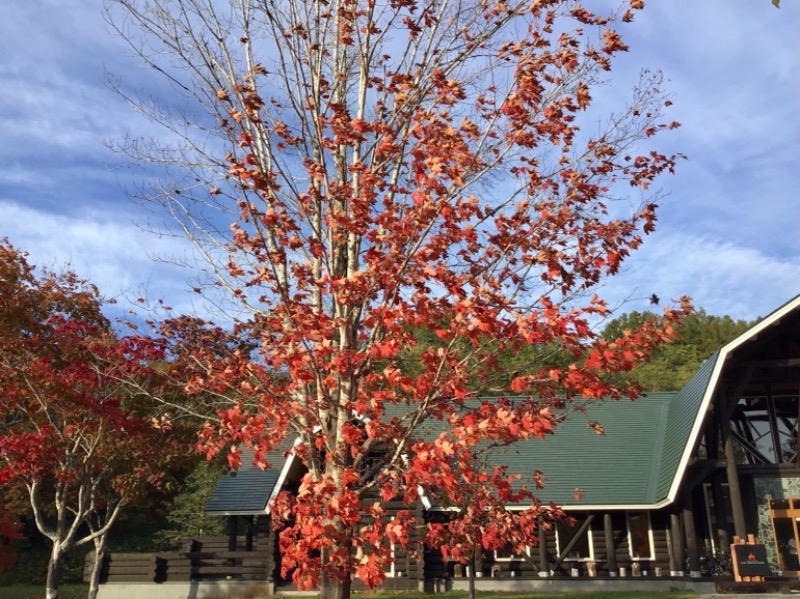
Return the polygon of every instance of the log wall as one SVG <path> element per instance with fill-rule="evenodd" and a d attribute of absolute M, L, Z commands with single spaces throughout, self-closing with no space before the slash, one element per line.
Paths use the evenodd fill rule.
<path fill-rule="evenodd" d="M 655 576 L 656 568 L 660 569 L 665 577 L 669 572 L 669 558 L 667 529 L 670 523 L 667 512 L 650 512 L 653 538 L 654 560 L 633 560 L 630 554 L 626 516 L 624 512 L 612 512 L 613 539 L 618 570 L 624 568 L 628 577 L 634 575 L 634 562 L 639 572 L 647 572 L 647 576 Z M 476 570 L 483 577 L 504 577 L 539 578 L 539 547 L 531 547 L 527 558 L 497 559 L 493 552 L 485 552 Z M 455 563 L 445 563 L 439 550 L 434 548 L 426 548 L 424 553 L 425 557 L 424 574 L 426 580 L 445 578 L 458 578 L 466 575 L 465 567 Z M 594 572 L 598 576 L 608 576 L 607 557 L 602 514 L 598 514 L 591 524 Z M 556 575 L 571 575 L 572 570 L 576 569 L 581 577 L 589 576 L 589 561 L 564 560 L 555 570 Z M 546 538 L 547 552 L 551 565 L 557 560 L 558 552 L 555 533 L 551 532 Z"/>

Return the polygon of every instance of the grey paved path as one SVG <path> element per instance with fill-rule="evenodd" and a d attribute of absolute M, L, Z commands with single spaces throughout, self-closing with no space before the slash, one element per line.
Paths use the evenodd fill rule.
<path fill-rule="evenodd" d="M 772 592 L 768 592 L 766 593 L 740 594 L 704 594 L 699 597 L 702 599 L 787 599 L 793 597 L 800 597 L 800 593 L 794 592 L 787 594 L 783 594 Z"/>

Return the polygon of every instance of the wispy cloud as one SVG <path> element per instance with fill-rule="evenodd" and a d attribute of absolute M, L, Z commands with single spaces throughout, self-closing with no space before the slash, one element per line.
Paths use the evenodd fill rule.
<path fill-rule="evenodd" d="M 115 299 L 124 304 L 135 301 L 142 293 L 149 293 L 152 299 L 164 298 L 169 302 L 181 302 L 186 295 L 186 273 L 181 269 L 164 261 L 171 257 L 177 260 L 185 258 L 191 251 L 189 244 L 181 238 L 159 237 L 141 229 L 133 220 L 133 214 L 124 210 L 114 211 L 80 210 L 73 214 L 58 214 L 11 202 L 0 201 L 0 213 L 7 222 L 15 223 L 13 227 L 3 227 L 2 234 L 7 235 L 12 243 L 30 254 L 32 263 L 57 271 L 68 269 L 97 285 L 111 299 Z M 189 303 L 185 301 L 174 308 L 189 308 Z"/>
<path fill-rule="evenodd" d="M 679 231 L 661 231 L 645 242 L 644 247 L 627 263 L 620 276 L 609 280 L 606 286 L 607 293 L 617 301 L 626 300 L 628 309 L 653 310 L 648 300 L 653 292 L 666 302 L 678 299 L 679 294 L 692 296 L 696 307 L 705 309 L 708 313 L 749 320 L 768 314 L 794 296 L 800 294 L 800 257 L 771 255 L 755 248 L 749 248 L 715 237 Z"/>
<path fill-rule="evenodd" d="M 778 11 L 766 0 L 675 0 L 650 3 L 625 34 L 632 49 L 612 74 L 608 87 L 597 94 L 609 103 L 625 97 L 641 68 L 663 69 L 674 103 L 668 117 L 682 122 L 684 127 L 660 139 L 668 151 L 687 154 L 676 175 L 660 181 L 667 196 L 661 203 L 658 231 L 628 263 L 625 272 L 607 284 L 611 296 L 638 298 L 629 307 L 644 309 L 651 293 L 667 298 L 688 294 L 711 313 L 750 319 L 765 314 L 800 291 L 800 239 L 796 232 L 800 219 L 800 58 L 795 39 L 800 23 L 800 2 L 784 2 Z M 134 88 L 144 85 L 154 75 L 128 58 L 123 44 L 106 30 L 99 3 L 80 0 L 11 0 L 3 3 L 0 29 L 0 233 L 31 253 L 36 263 L 57 267 L 68 261 L 80 275 L 94 280 L 108 296 L 135 295 L 146 284 L 152 294 L 179 306 L 190 306 L 192 296 L 184 293 L 189 273 L 149 260 L 151 252 L 183 257 L 189 248 L 184 242 L 143 233 L 136 225 L 148 218 L 127 200 L 118 180 L 136 184 L 135 174 L 118 170 L 121 161 L 104 146 L 104 140 L 121 137 L 129 129 L 145 133 L 151 125 L 138 117 L 104 85 L 106 71 L 120 75 Z"/>

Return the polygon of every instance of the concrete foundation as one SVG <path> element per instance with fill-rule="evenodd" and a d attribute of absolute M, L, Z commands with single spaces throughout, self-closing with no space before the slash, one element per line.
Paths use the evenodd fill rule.
<path fill-rule="evenodd" d="M 150 599 L 259 599 L 265 596 L 274 594 L 274 583 L 251 581 L 218 580 L 219 581 L 151 583 L 108 583 L 100 585 L 97 599 L 131 599 L 135 598 Z"/>
<path fill-rule="evenodd" d="M 677 589 L 693 591 L 699 594 L 715 593 L 715 583 L 711 581 L 697 581 L 678 578 L 630 577 L 624 579 L 614 578 L 584 578 L 574 579 L 562 577 L 525 579 L 502 578 L 475 578 L 476 590 L 483 591 L 516 592 L 561 592 L 626 591 L 630 592 L 663 591 Z M 469 581 L 465 578 L 448 579 L 447 590 L 468 590 Z"/>

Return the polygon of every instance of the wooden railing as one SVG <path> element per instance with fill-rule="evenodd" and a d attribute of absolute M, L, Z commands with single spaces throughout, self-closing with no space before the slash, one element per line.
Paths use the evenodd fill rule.
<path fill-rule="evenodd" d="M 268 552 L 258 551 L 245 552 L 241 551 L 220 551 L 218 552 L 188 552 L 159 554 L 157 558 L 159 565 L 159 570 L 164 569 L 164 581 L 227 579 L 244 580 L 270 580 L 273 574 L 269 566 L 271 560 Z"/>
<path fill-rule="evenodd" d="M 106 553 L 104 558 L 100 576 L 100 582 L 139 582 L 154 581 L 156 577 L 157 559 L 155 553 Z M 90 552 L 86 556 L 84 567 L 84 581 L 88 581 L 94 562 L 94 553 Z"/>
<path fill-rule="evenodd" d="M 101 572 L 101 582 L 162 582 L 230 579 L 235 580 L 266 581 L 272 578 L 271 555 L 266 551 L 197 551 L 191 552 L 157 553 L 110 553 L 106 554 Z M 84 578 L 88 578 L 95 557 L 90 552 L 85 559 Z"/>

